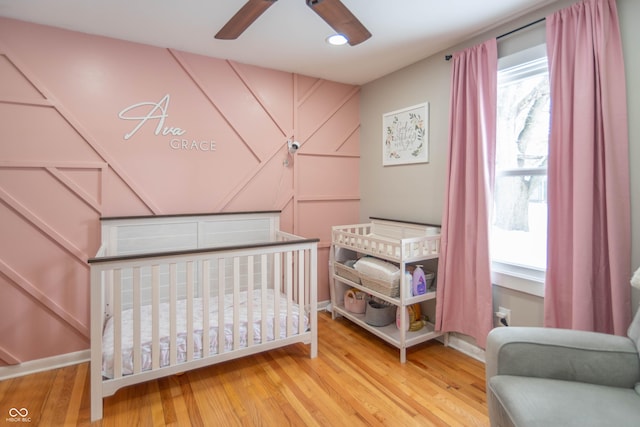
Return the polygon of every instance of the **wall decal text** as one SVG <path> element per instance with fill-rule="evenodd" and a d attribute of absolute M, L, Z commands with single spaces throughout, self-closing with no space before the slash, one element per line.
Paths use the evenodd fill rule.
<path fill-rule="evenodd" d="M 166 94 L 158 103 L 147 101 L 134 104 L 125 108 L 118 113 L 118 117 L 123 120 L 129 120 L 138 122 L 132 130 L 124 135 L 124 140 L 128 140 L 134 136 L 144 125 L 148 123 L 152 126 L 155 122 L 154 136 L 172 136 L 177 137 L 185 135 L 187 131 L 179 127 L 169 126 L 165 126 L 165 122 L 169 115 L 168 113 L 170 98 L 170 94 Z M 183 138 L 172 138 L 169 142 L 170 149 L 179 150 L 216 151 L 216 143 L 212 140 L 195 140 Z"/>

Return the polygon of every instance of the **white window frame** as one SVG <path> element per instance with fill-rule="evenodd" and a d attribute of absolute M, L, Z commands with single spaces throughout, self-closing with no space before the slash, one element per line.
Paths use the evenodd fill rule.
<path fill-rule="evenodd" d="M 546 271 L 542 269 L 538 269 L 526 266 L 496 261 L 492 261 L 491 269 L 492 283 L 495 285 L 540 297 L 544 297 L 544 284 Z M 498 70 L 504 70 L 527 62 L 546 57 L 546 44 L 542 44 L 499 58 L 498 65 Z M 515 170 L 502 170 L 496 176 L 548 175 L 546 168 L 522 168 Z"/>

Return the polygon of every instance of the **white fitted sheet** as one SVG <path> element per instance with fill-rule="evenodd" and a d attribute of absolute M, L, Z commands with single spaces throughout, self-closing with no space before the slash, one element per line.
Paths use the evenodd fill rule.
<path fill-rule="evenodd" d="M 261 343 L 262 305 L 262 290 L 254 290 L 252 299 L 248 301 L 247 292 L 240 292 L 238 304 L 239 310 L 239 318 L 240 348 L 247 347 L 247 314 L 249 302 L 253 307 L 253 334 L 254 344 Z M 129 309 L 121 312 L 122 326 L 122 375 L 133 374 L 133 310 Z M 150 370 L 152 366 L 152 306 L 141 306 L 141 363 L 142 371 Z M 178 364 L 187 360 L 187 301 L 183 299 L 176 302 L 177 357 Z M 160 303 L 160 367 L 168 366 L 170 355 L 170 303 Z M 105 326 L 102 343 L 103 351 L 102 374 L 108 378 L 113 378 L 114 347 L 114 318 L 110 318 Z M 194 359 L 202 358 L 202 344 L 203 314 L 202 299 L 194 298 L 193 315 Z M 210 354 L 216 354 L 218 350 L 218 297 L 212 297 L 209 304 L 210 310 L 209 320 Z M 225 352 L 233 349 L 233 294 L 224 296 L 225 332 Z M 273 290 L 266 290 L 265 295 L 267 311 L 267 340 L 271 342 L 274 338 L 274 317 L 275 300 Z M 286 296 L 281 294 L 279 301 L 280 338 L 285 338 L 287 333 L 287 303 Z M 293 303 L 292 308 L 292 329 L 297 335 L 300 309 Z M 303 331 L 309 329 L 308 317 L 302 313 Z"/>

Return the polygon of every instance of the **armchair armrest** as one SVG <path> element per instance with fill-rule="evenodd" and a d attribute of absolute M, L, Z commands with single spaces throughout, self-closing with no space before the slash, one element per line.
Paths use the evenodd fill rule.
<path fill-rule="evenodd" d="M 493 328 L 488 337 L 486 355 L 486 368 L 487 382 L 493 375 L 510 375 L 548 378 L 583 382 L 604 385 L 631 388 L 640 380 L 640 361 L 635 343 L 629 338 L 599 333 L 561 329 L 526 327 Z"/>

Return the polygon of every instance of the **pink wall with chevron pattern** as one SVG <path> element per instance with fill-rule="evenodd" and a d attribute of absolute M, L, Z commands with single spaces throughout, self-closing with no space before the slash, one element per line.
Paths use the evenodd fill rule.
<path fill-rule="evenodd" d="M 100 240 L 99 217 L 108 216 L 282 209 L 281 228 L 303 236 L 320 238 L 319 277 L 319 301 L 329 300 L 327 265 L 331 226 L 359 221 L 359 87 L 181 52 L 46 27 L 0 18 L 0 237 L 0 366 L 89 349 L 88 270 L 86 260 L 94 255 Z M 296 155 L 288 155 L 287 142 L 293 138 L 303 145 Z"/>

